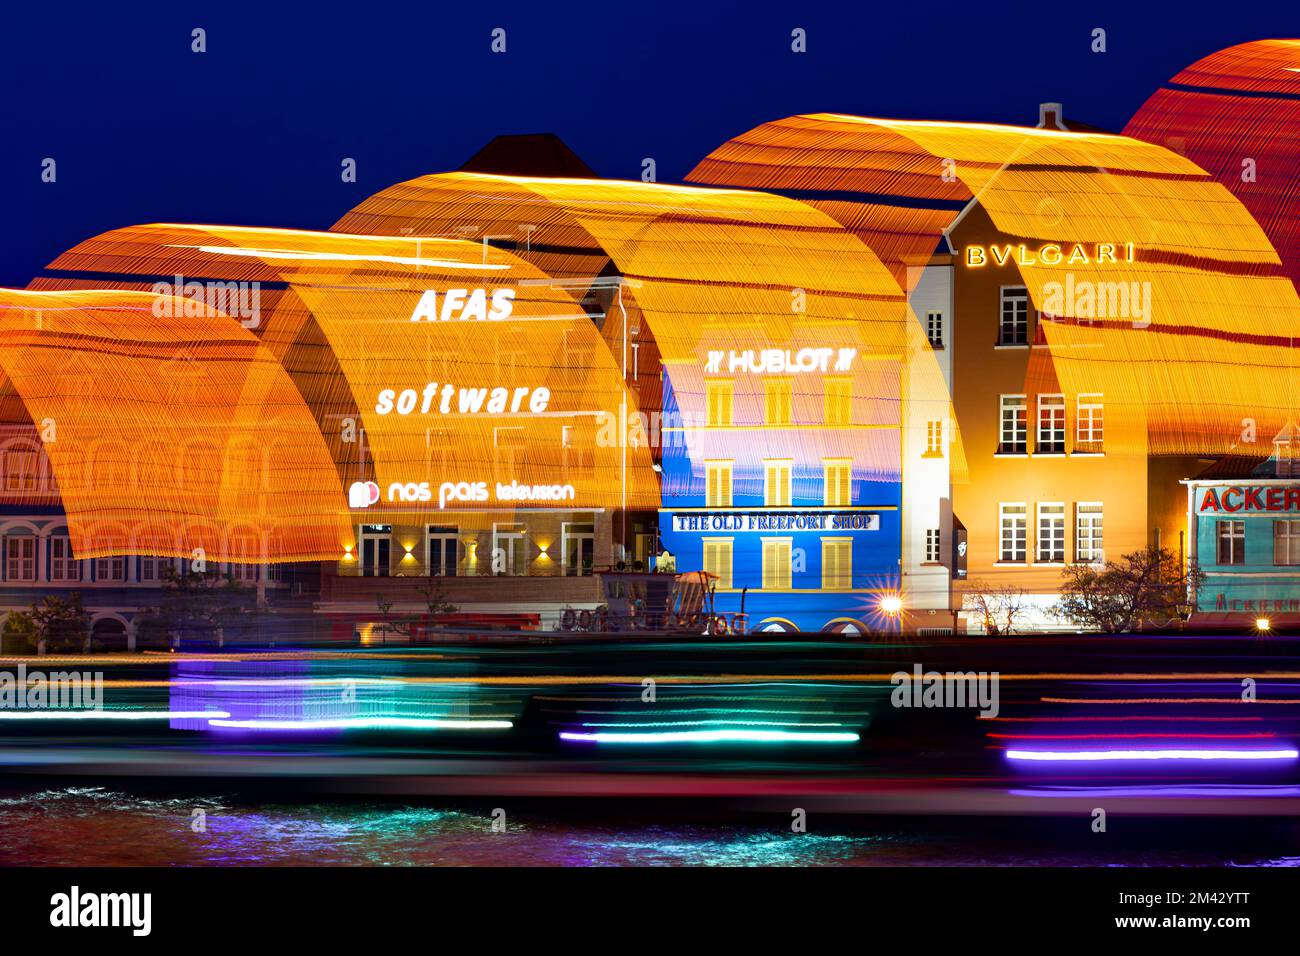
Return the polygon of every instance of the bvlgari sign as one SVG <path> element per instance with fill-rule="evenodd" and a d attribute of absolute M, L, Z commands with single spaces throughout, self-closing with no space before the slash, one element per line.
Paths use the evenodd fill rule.
<path fill-rule="evenodd" d="M 860 532 L 879 530 L 879 513 L 854 511 L 803 512 L 762 511 L 758 512 L 730 512 L 720 513 L 706 512 L 673 514 L 673 532 L 771 532 L 775 531 Z"/>

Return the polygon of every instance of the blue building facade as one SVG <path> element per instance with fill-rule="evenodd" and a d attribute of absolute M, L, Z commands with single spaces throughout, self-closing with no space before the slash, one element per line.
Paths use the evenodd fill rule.
<path fill-rule="evenodd" d="M 1267 629 L 1300 625 L 1300 470 L 1292 454 L 1290 429 L 1277 437 L 1275 456 L 1263 461 L 1221 460 L 1194 479 L 1183 481 L 1188 490 L 1189 536 L 1193 546 L 1190 561 L 1204 574 L 1196 595 L 1196 619 L 1207 625 L 1254 625 Z"/>
<path fill-rule="evenodd" d="M 661 545 L 674 556 L 678 572 L 704 570 L 715 576 L 714 610 L 733 626 L 739 614 L 747 631 L 878 633 L 898 630 L 902 523 L 901 439 L 898 362 L 831 345 L 825 329 L 803 337 L 791 350 L 716 349 L 705 352 L 694 366 L 664 364 Z"/>

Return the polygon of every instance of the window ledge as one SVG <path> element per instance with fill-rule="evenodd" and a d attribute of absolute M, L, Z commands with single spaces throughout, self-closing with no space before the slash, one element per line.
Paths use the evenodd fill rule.
<path fill-rule="evenodd" d="M 992 347 L 996 350 L 1007 350 L 1028 349 L 1030 345 L 1026 344 L 996 344 Z"/>
<path fill-rule="evenodd" d="M 1025 561 L 998 561 L 993 564 L 994 567 L 1004 567 L 1027 568 L 1029 564 Z"/>
<path fill-rule="evenodd" d="M 1035 561 L 1032 567 L 1039 568 L 1063 568 L 1066 566 L 1065 562 L 1045 561 Z"/>
<path fill-rule="evenodd" d="M 1063 452 L 1035 452 L 1032 457 L 1039 458 L 1064 458 L 1068 456 Z"/>
<path fill-rule="evenodd" d="M 995 452 L 993 458 L 1022 459 L 1030 457 L 1027 453 L 1013 453 Z"/>
<path fill-rule="evenodd" d="M 1105 457 L 1105 452 L 1082 452 L 1076 451 L 1071 453 L 1071 457 L 1078 458 L 1101 458 Z"/>

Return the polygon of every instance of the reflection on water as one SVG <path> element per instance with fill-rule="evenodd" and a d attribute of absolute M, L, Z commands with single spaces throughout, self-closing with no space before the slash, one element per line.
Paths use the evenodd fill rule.
<path fill-rule="evenodd" d="M 269 803 L 208 797 L 144 797 L 95 788 L 49 790 L 0 798 L 0 865 L 435 865 L 534 866 L 671 865 L 738 866 L 1065 865 L 1298 865 L 1300 836 L 1294 824 L 1260 824 L 1215 831 L 1145 827 L 1126 838 L 1113 834 L 1081 834 L 1067 821 L 939 820 L 879 821 L 820 815 L 810 817 L 808 834 L 790 833 L 778 815 L 760 819 L 750 815 L 729 824 L 725 810 L 716 810 L 702 823 L 654 822 L 640 812 L 627 823 L 612 818 L 607 808 L 590 821 L 571 809 L 558 816 L 541 807 L 510 815 L 505 832 L 493 832 L 491 810 L 438 809 L 372 801 Z"/>

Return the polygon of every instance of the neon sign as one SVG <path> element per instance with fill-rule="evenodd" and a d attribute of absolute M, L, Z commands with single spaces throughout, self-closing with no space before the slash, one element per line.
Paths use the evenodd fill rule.
<path fill-rule="evenodd" d="M 1066 246 L 1056 243 L 1048 243 L 1031 250 L 1026 244 L 982 245 L 968 245 L 965 249 L 965 262 L 967 267 L 979 268 L 989 264 L 1004 266 L 1009 263 L 1020 266 L 1028 265 L 1067 266 L 1129 262 L 1135 261 L 1134 243 L 1104 243 L 1086 244 L 1076 243 Z"/>
<path fill-rule="evenodd" d="M 858 350 L 854 348 L 809 347 L 797 350 L 768 349 L 758 350 L 709 350 L 705 373 L 716 374 L 721 372 L 725 361 L 727 372 L 770 373 L 800 373 L 805 372 L 850 371 Z"/>
<path fill-rule="evenodd" d="M 547 387 L 497 387 L 459 388 L 451 383 L 444 383 L 440 391 L 438 382 L 428 382 L 422 391 L 404 389 L 399 393 L 392 388 L 380 391 L 374 410 L 378 415 L 387 415 L 394 411 L 403 416 L 411 414 L 419 406 L 419 414 L 428 415 L 434 410 L 441 414 L 477 414 L 485 412 L 490 415 L 518 414 L 527 399 L 527 411 L 533 414 L 541 414 L 547 409 L 551 392 Z M 452 397 L 458 399 L 453 406 Z"/>
<path fill-rule="evenodd" d="M 858 512 L 815 512 L 803 513 L 781 512 L 756 512 L 752 513 L 707 513 L 673 514 L 673 532 L 737 531 L 744 532 L 767 531 L 879 531 L 880 517 L 878 513 Z"/>
<path fill-rule="evenodd" d="M 446 289 L 439 307 L 437 290 L 429 290 L 424 293 L 413 311 L 410 321 L 499 321 L 508 318 L 512 313 L 515 290 L 506 288 L 494 291 L 489 299 L 486 289 Z"/>

